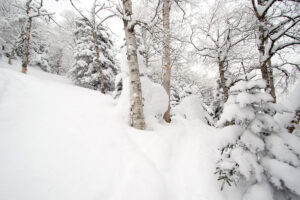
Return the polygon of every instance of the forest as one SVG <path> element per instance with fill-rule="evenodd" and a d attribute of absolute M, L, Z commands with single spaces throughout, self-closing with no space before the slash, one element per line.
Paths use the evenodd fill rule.
<path fill-rule="evenodd" d="M 49 200 L 83 199 L 116 200 L 300 200 L 300 0 L 0 0 L 0 199 Z"/>

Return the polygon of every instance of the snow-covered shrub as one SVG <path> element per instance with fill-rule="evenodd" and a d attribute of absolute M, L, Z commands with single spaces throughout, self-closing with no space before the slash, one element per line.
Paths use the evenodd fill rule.
<path fill-rule="evenodd" d="M 85 87 L 97 90 L 100 86 L 100 79 L 99 66 L 96 61 L 96 52 L 93 41 L 93 37 L 92 30 L 87 24 L 86 20 L 82 19 L 76 21 L 76 28 L 75 32 L 76 42 L 74 57 L 75 58 L 75 62 L 69 72 L 70 76 L 75 84 Z M 104 87 L 106 91 L 113 91 L 114 89 L 115 77 L 118 71 L 115 65 L 114 57 L 112 51 L 112 41 L 108 38 L 110 37 L 106 30 L 100 27 L 97 32 L 97 42 L 99 47 L 100 53 L 100 60 L 102 68 L 104 81 Z"/>
<path fill-rule="evenodd" d="M 168 107 L 168 96 L 163 87 L 159 84 L 152 82 L 149 78 L 145 77 L 141 77 L 142 91 L 142 93 L 144 101 L 144 111 L 145 119 L 148 125 L 153 122 L 157 119 L 159 120 L 162 119 L 164 114 Z"/>
<path fill-rule="evenodd" d="M 48 45 L 43 42 L 41 38 L 39 38 L 39 35 L 35 35 L 35 33 L 32 33 L 34 40 L 32 40 L 30 48 L 30 64 L 33 65 L 40 67 L 43 71 L 52 73 L 52 68 L 49 63 L 48 49 Z"/>
<path fill-rule="evenodd" d="M 246 193 L 247 199 L 253 199 L 251 190 L 252 187 L 256 187 L 268 185 L 273 188 L 267 191 L 278 193 L 288 199 L 296 196 L 300 197 L 300 154 L 299 149 L 295 148 L 283 137 L 288 134 L 285 130 L 281 128 L 273 118 L 275 113 L 285 111 L 278 105 L 273 103 L 273 98 L 268 93 L 264 92 L 266 85 L 264 81 L 260 80 L 252 81 L 241 81 L 230 89 L 231 94 L 224 106 L 224 110 L 218 123 L 221 126 L 229 122 L 233 123 L 241 127 L 241 130 L 234 141 L 230 141 L 220 146 L 221 156 L 217 163 L 216 172 L 218 175 L 218 180 L 222 181 L 221 190 L 225 184 L 229 185 L 236 184 L 240 181 L 244 181 L 251 187 Z M 300 140 L 295 135 L 293 140 Z"/>
<path fill-rule="evenodd" d="M 213 122 L 210 115 L 209 116 L 209 112 L 206 110 L 207 108 L 199 96 L 191 95 L 191 96 L 184 98 L 180 104 L 174 107 L 171 112 L 175 115 L 179 115 L 186 119 L 191 120 L 199 119 L 200 120 L 208 124 L 213 124 Z"/>

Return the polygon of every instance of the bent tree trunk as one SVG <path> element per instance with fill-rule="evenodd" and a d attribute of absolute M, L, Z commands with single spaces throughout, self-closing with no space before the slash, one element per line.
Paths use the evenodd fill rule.
<path fill-rule="evenodd" d="M 131 0 L 122 0 L 125 15 L 123 19 L 125 33 L 127 52 L 127 61 L 129 66 L 130 86 L 130 101 L 131 105 L 130 112 L 131 126 L 138 129 L 145 129 L 146 123 L 145 125 L 144 117 L 142 97 L 141 83 L 140 78 L 139 68 L 137 56 L 137 50 L 136 39 L 133 25 L 130 25 L 132 12 L 132 5 Z"/>
<path fill-rule="evenodd" d="M 166 122 L 171 122 L 170 113 L 170 108 L 171 110 L 170 103 L 170 87 L 171 71 L 170 52 L 170 4 L 170 0 L 163 0 L 163 28 L 164 32 L 163 43 L 164 52 L 163 55 L 163 65 L 162 84 L 168 95 L 168 108 L 166 112 L 164 114 L 164 118 Z"/>
<path fill-rule="evenodd" d="M 27 69 L 29 57 L 29 49 L 30 35 L 32 24 L 32 19 L 30 16 L 27 21 L 26 28 L 26 32 L 25 37 L 23 50 L 22 65 L 22 73 L 27 73 Z"/>

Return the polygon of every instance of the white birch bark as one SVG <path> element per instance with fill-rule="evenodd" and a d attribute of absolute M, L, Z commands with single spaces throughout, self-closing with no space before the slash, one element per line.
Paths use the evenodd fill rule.
<path fill-rule="evenodd" d="M 32 1 L 30 0 L 26 2 L 26 13 L 28 18 L 27 18 L 25 30 L 25 37 L 23 49 L 22 66 L 22 73 L 27 73 L 27 69 L 29 58 L 29 45 L 31 32 L 32 22 L 32 18 L 33 17 L 29 16 L 31 8 L 30 5 Z"/>
<path fill-rule="evenodd" d="M 162 80 L 162 84 L 167 93 L 169 98 L 168 103 L 168 108 L 164 115 L 164 118 L 166 122 L 170 122 L 171 121 L 170 116 L 170 108 L 171 110 L 170 103 L 170 85 L 171 73 L 170 44 L 170 0 L 163 0 L 163 28 L 164 32 L 163 43 L 164 50 L 163 53 L 163 69 Z"/>
<path fill-rule="evenodd" d="M 257 19 L 259 23 L 258 32 L 258 43 L 259 59 L 259 63 L 262 76 L 262 78 L 266 81 L 267 85 L 267 89 L 269 93 L 270 93 L 274 100 L 275 103 L 276 101 L 276 97 L 274 84 L 273 77 L 273 70 L 271 64 L 271 58 L 269 54 L 268 56 L 268 51 L 266 48 L 266 46 L 268 42 L 268 38 L 266 35 L 267 30 L 266 29 L 266 17 L 264 13 L 257 8 L 260 6 L 265 6 L 269 4 L 267 0 L 258 0 L 256 5 L 253 0 L 252 1 L 253 9 L 257 11 L 255 14 Z"/>
<path fill-rule="evenodd" d="M 135 38 L 134 26 L 129 22 L 132 22 L 131 18 L 132 14 L 132 4 L 131 0 L 122 0 L 124 12 L 123 18 L 125 34 L 127 51 L 127 60 L 129 68 L 130 84 L 130 101 L 131 105 L 130 112 L 131 126 L 138 129 L 145 129 L 146 125 L 144 119 L 143 102 L 140 77 L 137 53 L 136 36 Z"/>

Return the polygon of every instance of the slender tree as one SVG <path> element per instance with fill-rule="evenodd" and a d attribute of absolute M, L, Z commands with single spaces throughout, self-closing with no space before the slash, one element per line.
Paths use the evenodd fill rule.
<path fill-rule="evenodd" d="M 163 8 L 162 6 L 163 12 L 163 29 L 164 33 L 163 40 L 163 69 L 162 80 L 162 84 L 168 95 L 169 99 L 168 108 L 164 115 L 164 118 L 166 122 L 170 122 L 171 121 L 170 114 L 170 108 L 171 110 L 170 101 L 170 97 L 171 69 L 170 47 L 170 0 L 163 0 Z"/>
<path fill-rule="evenodd" d="M 22 73 L 27 73 L 27 67 L 29 59 L 29 47 L 31 32 L 33 19 L 38 17 L 47 16 L 49 17 L 54 14 L 53 13 L 49 13 L 44 9 L 43 8 L 43 0 L 37 1 L 31 0 L 27 0 L 25 5 L 26 19 L 26 23 L 24 33 L 25 31 L 25 38 L 23 48 L 22 67 Z"/>
<path fill-rule="evenodd" d="M 240 10 L 242 10 L 241 6 L 239 9 L 225 10 L 226 2 L 217 1 L 215 5 L 209 14 L 208 20 L 202 20 L 201 23 L 191 27 L 190 42 L 196 51 L 197 54 L 202 58 L 217 65 L 221 87 L 223 91 L 223 103 L 227 101 L 229 94 L 229 90 L 232 85 L 240 79 L 238 78 L 234 80 L 228 80 L 229 71 L 232 66 L 239 66 L 243 59 L 248 56 L 247 54 L 243 55 L 246 48 L 245 41 L 249 39 L 251 35 L 251 25 L 247 22 L 245 14 Z M 251 42 L 247 41 L 247 46 L 251 46 Z"/>
<path fill-rule="evenodd" d="M 104 81 L 103 72 L 103 68 L 102 64 L 100 60 L 100 53 L 101 53 L 98 45 L 97 36 L 97 31 L 103 24 L 103 22 L 110 18 L 114 16 L 115 15 L 109 15 L 103 18 L 100 19 L 102 20 L 97 21 L 96 18 L 100 18 L 99 15 L 100 11 L 102 11 L 108 8 L 110 8 L 104 4 L 100 4 L 98 0 L 94 0 L 93 5 L 90 12 L 90 17 L 87 17 L 82 11 L 77 8 L 73 2 L 73 0 L 70 0 L 70 2 L 73 7 L 81 17 L 87 21 L 87 23 L 91 29 L 92 30 L 93 42 L 96 53 L 96 57 L 95 59 L 98 65 L 99 70 L 100 88 L 101 93 L 105 93 Z"/>
<path fill-rule="evenodd" d="M 127 51 L 127 61 L 129 66 L 130 86 L 130 99 L 131 105 L 130 112 L 131 126 L 138 129 L 145 129 L 146 124 L 144 120 L 143 103 L 143 99 L 142 95 L 141 84 L 137 54 L 137 47 L 135 33 L 134 28 L 138 23 L 132 19 L 133 12 L 132 11 L 132 4 L 131 0 L 122 0 L 123 6 L 123 19 L 125 34 L 126 43 Z"/>
<path fill-rule="evenodd" d="M 300 44 L 300 32 L 298 24 L 299 24 L 300 18 L 298 5 L 299 1 L 291 0 L 251 0 L 253 11 L 256 18 L 257 24 L 257 29 L 256 29 L 258 41 L 257 46 L 259 53 L 259 67 L 261 71 L 262 77 L 267 83 L 267 89 L 272 96 L 276 103 L 276 97 L 274 83 L 273 71 L 273 67 L 271 63 L 271 59 L 277 54 L 279 54 L 282 50 L 292 46 Z"/>

